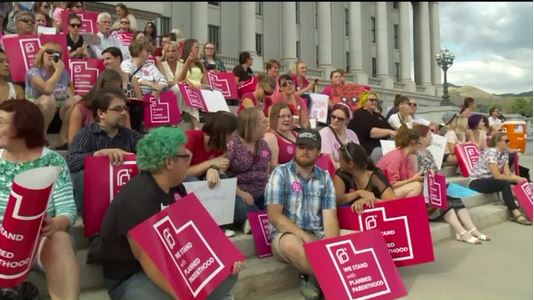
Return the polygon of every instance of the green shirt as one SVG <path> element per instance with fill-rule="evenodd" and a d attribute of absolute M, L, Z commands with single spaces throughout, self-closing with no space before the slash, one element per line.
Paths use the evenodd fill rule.
<path fill-rule="evenodd" d="M 41 167 L 56 166 L 60 169 L 58 177 L 53 188 L 53 194 L 48 206 L 48 217 L 64 216 L 68 218 L 72 227 L 76 219 L 77 212 L 73 196 L 73 190 L 72 183 L 68 167 L 64 158 L 59 154 L 47 148 L 43 148 L 41 157 L 29 162 L 19 163 L 10 162 L 2 158 L 4 149 L 0 149 L 0 219 L 3 219 L 9 197 L 11 190 L 12 181 L 16 175 L 24 171 Z"/>

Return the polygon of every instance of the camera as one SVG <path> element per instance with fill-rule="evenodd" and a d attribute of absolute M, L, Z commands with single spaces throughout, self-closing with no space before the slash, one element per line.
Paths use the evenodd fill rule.
<path fill-rule="evenodd" d="M 61 56 L 60 53 L 54 53 L 53 56 L 54 63 L 55 61 L 56 63 L 60 60 Z"/>

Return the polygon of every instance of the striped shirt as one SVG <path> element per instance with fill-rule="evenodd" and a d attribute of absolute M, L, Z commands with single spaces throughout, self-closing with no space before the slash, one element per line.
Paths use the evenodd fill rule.
<path fill-rule="evenodd" d="M 77 172 L 84 169 L 84 158 L 89 155 L 93 155 L 97 151 L 104 149 L 118 148 L 128 152 L 136 152 L 136 146 L 137 142 L 141 136 L 139 133 L 131 129 L 120 127 L 116 136 L 112 138 L 103 130 L 97 122 L 95 122 L 81 129 L 79 133 L 75 136 L 73 142 L 69 147 L 69 151 L 66 157 L 66 161 L 71 172 Z"/>
<path fill-rule="evenodd" d="M 289 162 L 278 166 L 273 170 L 265 190 L 265 205 L 279 205 L 283 206 L 283 214 L 300 228 L 311 232 L 320 237 L 324 237 L 324 229 L 322 211 L 326 209 L 336 209 L 336 200 L 333 182 L 328 172 L 314 166 L 311 178 L 305 179 L 301 177 L 297 170 L 295 160 Z M 277 229 L 270 223 L 270 233 L 272 237 L 278 233 Z"/>
<path fill-rule="evenodd" d="M 130 74 L 136 72 L 134 76 L 138 79 L 139 83 L 142 80 L 157 83 L 162 86 L 167 87 L 168 83 L 165 77 L 152 62 L 145 62 L 139 71 L 135 72 L 139 67 L 131 60 L 124 60 L 121 64 L 121 68 L 123 72 Z M 152 88 L 146 85 L 140 85 L 143 95 L 150 94 L 153 90 Z"/>
<path fill-rule="evenodd" d="M 73 189 L 70 174 L 66 163 L 63 157 L 59 154 L 45 147 L 42 152 L 41 157 L 32 161 L 20 163 L 15 163 L 2 158 L 4 149 L 0 149 L 0 218 L 3 219 L 10 193 L 12 182 L 15 176 L 21 172 L 36 168 L 50 166 L 57 166 L 60 170 L 58 177 L 54 185 L 51 199 L 48 205 L 48 216 L 51 217 L 63 216 L 67 217 L 71 225 L 73 225 L 77 216 L 77 211 L 73 196 Z"/>

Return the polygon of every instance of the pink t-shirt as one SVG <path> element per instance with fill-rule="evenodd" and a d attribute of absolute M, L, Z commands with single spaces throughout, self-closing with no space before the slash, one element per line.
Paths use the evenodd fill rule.
<path fill-rule="evenodd" d="M 410 178 L 415 175 L 415 172 L 413 164 L 409 157 L 404 154 L 403 150 L 399 149 L 394 150 L 389 152 L 384 156 L 380 159 L 376 166 L 382 170 L 390 183 L 393 184 L 398 181 L 405 180 Z"/>
<path fill-rule="evenodd" d="M 238 114 L 245 108 L 243 105 L 243 99 L 247 98 L 251 99 L 254 105 L 258 108 L 262 110 L 265 116 L 268 116 L 268 111 L 270 107 L 271 105 L 272 107 L 272 99 L 269 97 L 265 97 L 263 103 L 258 104 L 258 102 L 253 92 L 249 92 L 242 95 L 240 104 L 238 108 L 237 114 Z"/>
<path fill-rule="evenodd" d="M 333 158 L 337 163 L 339 160 L 339 155 L 338 151 L 341 146 L 336 137 L 333 131 L 328 127 L 324 127 L 319 131 L 321 138 L 321 153 L 328 153 L 332 154 Z M 354 143 L 359 144 L 358 138 L 355 132 L 347 128 L 345 133 L 346 139 L 345 144 L 349 142 L 353 142 Z"/>
<path fill-rule="evenodd" d="M 279 93 L 277 94 L 272 96 L 272 102 L 273 104 L 281 102 L 283 103 L 287 103 L 291 111 L 292 115 L 296 116 L 300 116 L 300 112 L 302 109 L 303 113 L 306 113 L 307 115 L 308 111 L 306 103 L 300 96 L 296 95 L 295 96 L 296 101 L 297 105 L 289 104 L 287 99 L 285 95 L 283 93 Z"/>
<path fill-rule="evenodd" d="M 298 77 L 297 75 L 293 75 L 291 76 L 295 86 L 295 88 L 297 91 L 305 88 L 309 85 L 309 82 L 307 78 L 305 76 L 300 82 L 300 86 L 299 83 Z"/>
<path fill-rule="evenodd" d="M 333 87 L 331 83 L 330 85 L 326 86 L 321 93 L 327 95 L 331 98 L 332 98 L 333 92 Z"/>

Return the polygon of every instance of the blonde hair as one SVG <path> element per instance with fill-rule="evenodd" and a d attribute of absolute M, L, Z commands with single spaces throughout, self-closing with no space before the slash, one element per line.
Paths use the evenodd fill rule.
<path fill-rule="evenodd" d="M 260 122 L 261 116 L 264 113 L 255 107 L 250 107 L 242 110 L 239 114 L 239 124 L 237 129 L 239 136 L 243 138 L 247 142 L 253 142 L 255 133 L 256 132 L 256 128 L 260 126 Z"/>
<path fill-rule="evenodd" d="M 34 66 L 38 68 L 41 68 L 43 65 L 43 58 L 45 51 L 50 49 L 59 52 L 61 52 L 61 49 L 59 44 L 51 42 L 49 42 L 42 46 L 39 51 L 34 62 Z"/>
<path fill-rule="evenodd" d="M 465 133 L 468 128 L 468 120 L 466 117 L 460 116 L 456 116 L 452 121 L 449 126 L 450 130 L 452 130 L 456 135 L 459 141 L 465 142 L 466 138 L 466 137 Z"/>
<path fill-rule="evenodd" d="M 379 94 L 377 92 L 373 91 L 365 91 L 360 98 L 360 102 L 359 107 L 362 108 L 366 105 L 365 104 L 368 100 L 368 96 L 370 95 L 374 95 L 377 99 L 379 98 Z"/>

